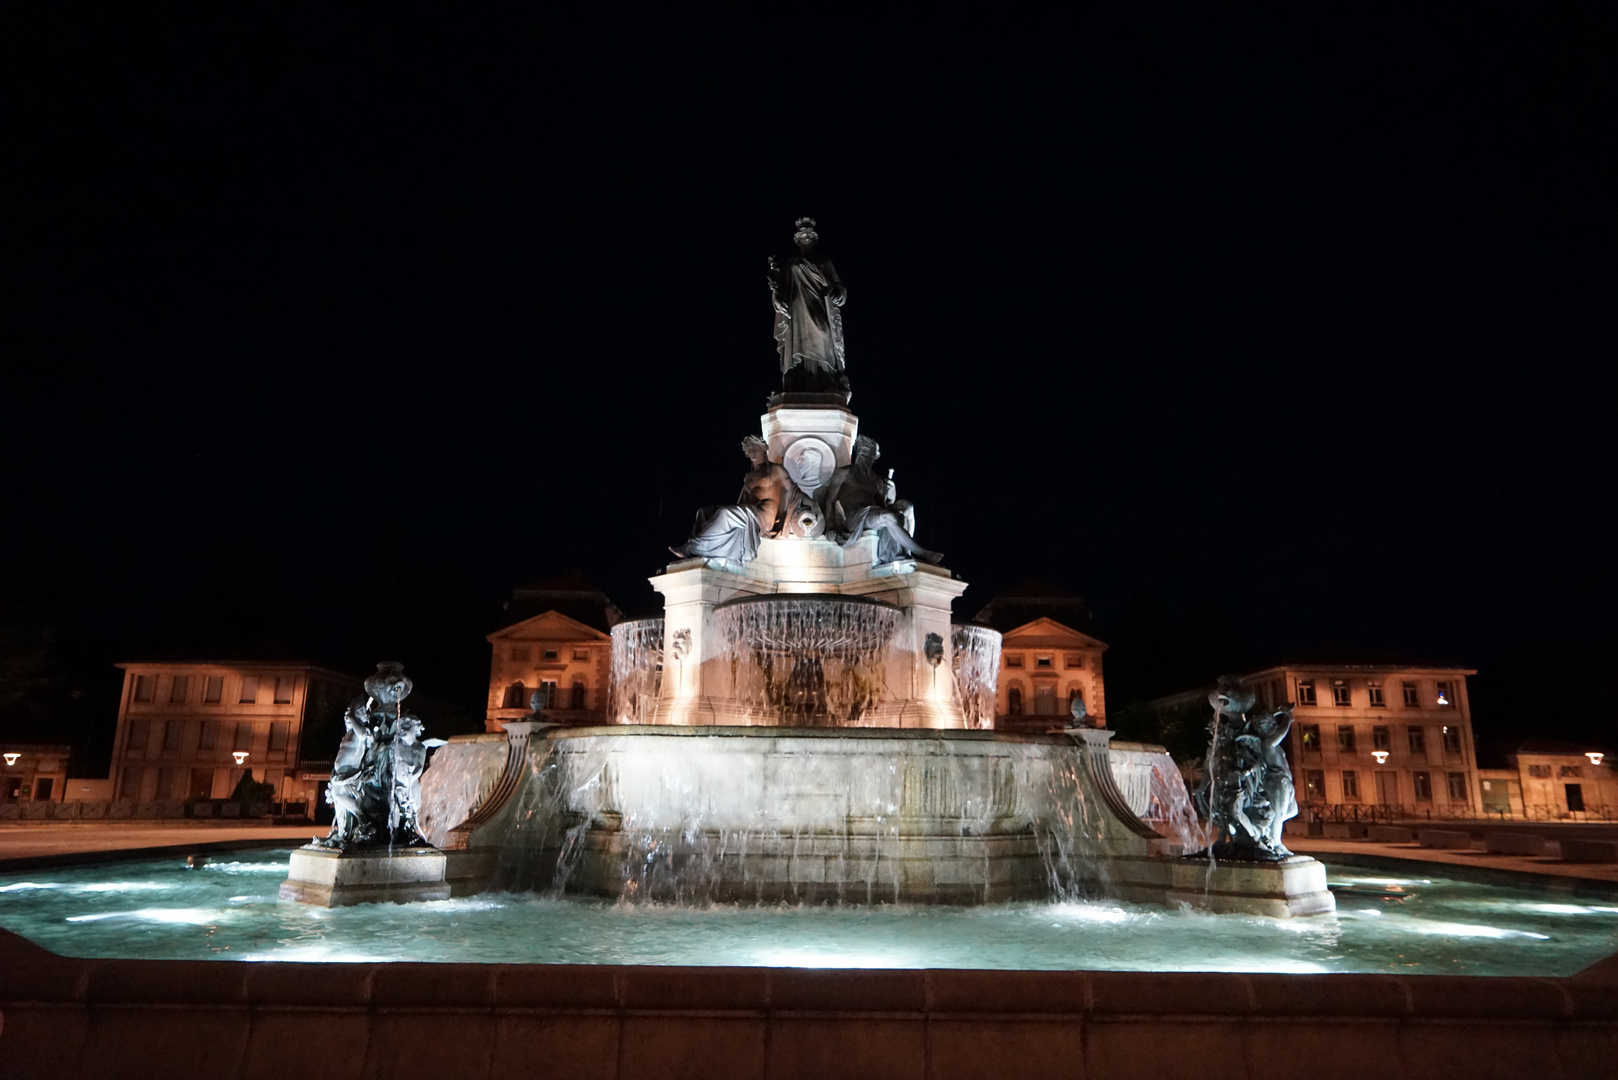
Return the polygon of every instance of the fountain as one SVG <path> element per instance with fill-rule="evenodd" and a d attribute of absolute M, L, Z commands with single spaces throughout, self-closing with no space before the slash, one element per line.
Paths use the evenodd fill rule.
<path fill-rule="evenodd" d="M 1210 846 L 1178 774 L 1160 747 L 1109 745 L 1113 734 L 1087 723 L 1080 702 L 1072 727 L 1038 735 L 992 731 L 1001 637 L 989 628 L 952 622 L 951 604 L 968 587 L 915 539 L 916 509 L 876 467 L 881 450 L 850 409 L 840 311 L 847 292 L 819 248 L 813 220 L 799 220 L 796 256 L 770 273 L 781 381 L 761 418 L 761 433 L 742 440 L 749 464 L 737 502 L 703 508 L 674 561 L 650 581 L 665 599 L 663 618 L 622 623 L 612 631 L 611 726 L 563 730 L 531 720 L 506 724 L 504 734 L 451 741 L 428 772 L 423 818 L 446 859 L 446 882 L 457 896 L 498 887 L 676 901 L 917 902 L 966 904 L 1093 895 L 1278 915 L 1310 914 L 1333 907 L 1321 864 L 1266 850 L 1211 847 L 1215 859 L 1184 858 Z"/>

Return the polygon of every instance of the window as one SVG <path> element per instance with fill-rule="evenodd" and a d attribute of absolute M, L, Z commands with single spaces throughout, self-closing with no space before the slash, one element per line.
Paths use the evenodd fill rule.
<path fill-rule="evenodd" d="M 1413 780 L 1416 800 L 1422 802 L 1430 802 L 1432 798 L 1431 781 L 1430 773 L 1423 771 L 1413 772 Z"/>
<path fill-rule="evenodd" d="M 135 750 L 144 748 L 146 744 L 147 732 L 147 720 L 131 720 L 129 725 L 126 749 Z"/>
<path fill-rule="evenodd" d="M 159 771 L 159 776 L 156 795 L 157 800 L 170 800 L 177 799 L 182 797 L 180 790 L 183 779 L 182 770 L 175 768 L 164 768 Z"/>
<path fill-rule="evenodd" d="M 1319 801 L 1324 799 L 1325 783 L 1325 773 L 1320 770 L 1305 770 L 1305 795 L 1306 799 Z"/>
<path fill-rule="evenodd" d="M 1319 753 L 1321 748 L 1320 735 L 1320 726 L 1317 724 L 1301 725 L 1301 735 L 1303 751 L 1307 753 Z"/>
<path fill-rule="evenodd" d="M 1344 770 L 1341 775 L 1343 797 L 1344 801 L 1358 801 L 1360 797 L 1356 770 Z"/>
<path fill-rule="evenodd" d="M 528 704 L 528 695 L 526 685 L 521 681 L 516 681 L 505 689 L 501 707 L 509 709 L 518 708 L 526 708 Z"/>
<path fill-rule="evenodd" d="M 223 676 L 206 676 L 204 687 L 204 703 L 219 703 L 222 699 Z"/>
<path fill-rule="evenodd" d="M 1009 669 L 1020 669 L 1024 666 L 1023 661 L 1023 655 L 1014 653 L 1009 653 L 1005 655 L 1005 667 Z"/>
<path fill-rule="evenodd" d="M 556 661 L 558 658 L 558 651 L 554 649 L 547 649 L 543 651 L 543 659 L 546 661 Z"/>
<path fill-rule="evenodd" d="M 1449 754 L 1460 755 L 1462 751 L 1460 727 L 1452 725 L 1445 725 L 1442 730 L 1442 738 L 1444 750 Z"/>
<path fill-rule="evenodd" d="M 577 710 L 583 710 L 587 709 L 586 700 L 586 686 L 583 680 L 575 679 L 572 683 L 570 708 Z"/>
<path fill-rule="evenodd" d="M 251 747 L 253 732 L 253 724 L 247 721 L 237 722 L 236 727 L 233 750 L 238 751 L 251 751 Z"/>
<path fill-rule="evenodd" d="M 531 656 L 531 647 L 526 645 L 520 646 L 512 646 L 510 649 L 510 658 L 514 661 L 526 662 L 530 660 Z"/>
<path fill-rule="evenodd" d="M 1455 701 L 1454 683 L 1447 681 L 1441 681 L 1436 684 L 1436 692 L 1435 703 L 1442 707 L 1454 707 Z"/>
<path fill-rule="evenodd" d="M 1035 714 L 1042 716 L 1053 716 L 1057 714 L 1056 703 L 1056 692 L 1054 687 L 1037 687 L 1035 692 L 1036 697 Z"/>
<path fill-rule="evenodd" d="M 190 675 L 175 675 L 171 681 L 171 694 L 169 699 L 171 703 L 184 703 L 188 698 L 190 682 Z"/>
<path fill-rule="evenodd" d="M 268 749 L 268 753 L 284 753 L 288 747 L 290 728 L 290 723 L 286 721 L 273 722 L 270 726 Z"/>
<path fill-rule="evenodd" d="M 1447 777 L 1447 784 L 1449 800 L 1453 803 L 1469 803 L 1467 777 L 1464 772 L 1448 772 Z"/>
<path fill-rule="evenodd" d="M 547 708 L 558 709 L 563 707 L 557 680 L 542 680 L 540 686 L 544 693 L 544 698 Z"/>
<path fill-rule="evenodd" d="M 204 721 L 201 728 L 198 745 L 198 750 L 212 750 L 216 748 L 219 725 L 217 721 Z"/>
<path fill-rule="evenodd" d="M 1558 776 L 1562 778 L 1582 778 L 1582 770 L 1580 766 L 1574 765 L 1561 765 L 1558 769 Z"/>
<path fill-rule="evenodd" d="M 277 676 L 275 682 L 274 704 L 292 704 L 295 677 L 291 676 Z"/>
<path fill-rule="evenodd" d="M 1080 654 L 1074 654 L 1070 653 L 1065 655 L 1064 660 L 1064 668 L 1071 670 L 1082 670 L 1084 667 L 1084 657 Z"/>
<path fill-rule="evenodd" d="M 1385 725 L 1377 725 L 1372 728 L 1373 744 L 1373 749 L 1386 751 L 1391 750 L 1391 739 L 1390 728 Z"/>
<path fill-rule="evenodd" d="M 1530 778 L 1549 779 L 1552 775 L 1552 771 L 1550 765 L 1529 765 L 1528 771 Z"/>
<path fill-rule="evenodd" d="M 138 801 L 140 797 L 143 771 L 140 767 L 132 766 L 124 766 L 121 771 L 118 795 L 119 801 Z"/>
<path fill-rule="evenodd" d="M 1333 684 L 1333 702 L 1335 707 L 1352 707 L 1351 689 L 1344 680 L 1335 680 Z"/>
<path fill-rule="evenodd" d="M 1023 701 L 1021 689 L 1013 687 L 1008 690 L 1008 715 L 1019 716 L 1023 714 Z"/>
<path fill-rule="evenodd" d="M 1383 692 L 1382 684 L 1379 682 L 1367 682 L 1367 689 L 1368 704 L 1372 707 L 1385 707 L 1386 704 Z"/>
<path fill-rule="evenodd" d="M 138 675 L 135 680 L 134 695 L 134 701 L 144 703 L 153 702 L 155 697 L 155 676 L 147 675 Z"/>
<path fill-rule="evenodd" d="M 1426 750 L 1425 743 L 1425 731 L 1423 727 L 1417 726 L 1410 726 L 1407 730 L 1407 737 L 1409 749 L 1412 754 L 1425 755 Z"/>
<path fill-rule="evenodd" d="M 192 768 L 190 772 L 190 780 L 188 792 L 188 797 L 193 800 L 206 801 L 211 798 L 213 782 L 213 768 Z"/>
<path fill-rule="evenodd" d="M 589 650 L 584 648 L 576 648 L 572 650 L 572 660 L 580 662 L 584 662 L 589 660 Z"/>
<path fill-rule="evenodd" d="M 1406 707 L 1420 707 L 1420 701 L 1418 685 L 1413 682 L 1403 682 L 1403 702 Z"/>
<path fill-rule="evenodd" d="M 1050 669 L 1054 667 L 1054 657 L 1046 655 L 1036 657 L 1036 667 L 1042 669 Z"/>
<path fill-rule="evenodd" d="M 180 749 L 183 730 L 183 721 L 167 721 L 164 726 L 163 750 L 176 750 Z"/>
<path fill-rule="evenodd" d="M 1356 731 L 1353 725 L 1339 725 L 1337 731 L 1338 748 L 1341 753 L 1348 754 L 1353 754 L 1357 753 L 1356 736 Z"/>
<path fill-rule="evenodd" d="M 239 703 L 256 704 L 259 687 L 259 676 L 243 676 L 241 690 L 239 696 Z"/>
<path fill-rule="evenodd" d="M 1313 680 L 1299 680 L 1297 684 L 1298 698 L 1298 705 L 1311 706 L 1316 705 L 1315 685 Z"/>

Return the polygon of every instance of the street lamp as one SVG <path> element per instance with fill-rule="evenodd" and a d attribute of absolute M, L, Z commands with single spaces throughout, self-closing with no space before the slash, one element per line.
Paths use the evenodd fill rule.
<path fill-rule="evenodd" d="M 1585 756 L 1590 760 L 1593 766 L 1600 766 L 1605 755 L 1601 752 L 1590 751 L 1592 752 L 1586 752 Z M 7 755 L 8 763 L 13 755 Z"/>
<path fill-rule="evenodd" d="M 1389 756 L 1389 752 L 1384 750 L 1377 750 L 1372 752 L 1372 756 L 1375 758 L 1378 765 L 1384 764 Z"/>
<path fill-rule="evenodd" d="M 235 761 L 238 766 L 242 765 L 248 757 L 249 753 L 245 751 L 233 751 L 232 755 Z"/>
<path fill-rule="evenodd" d="M 8 752 L 3 755 L 7 766 L 14 766 L 20 758 L 22 754 L 15 752 Z"/>

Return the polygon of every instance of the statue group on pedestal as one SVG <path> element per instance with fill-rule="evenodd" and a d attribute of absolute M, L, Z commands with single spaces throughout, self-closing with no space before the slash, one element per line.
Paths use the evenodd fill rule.
<path fill-rule="evenodd" d="M 420 834 L 418 820 L 421 798 L 421 777 L 426 767 L 428 747 L 443 745 L 443 739 L 422 739 L 423 725 L 419 718 L 401 707 L 414 686 L 398 663 L 385 662 L 365 682 L 366 695 L 353 700 L 344 716 L 346 730 L 336 754 L 326 797 L 335 812 L 333 827 L 327 837 L 314 841 L 314 846 L 343 850 L 382 846 L 426 846 L 429 842 Z"/>
<path fill-rule="evenodd" d="M 1283 824 L 1298 813 L 1291 768 L 1282 745 L 1293 721 L 1290 703 L 1267 712 L 1252 713 L 1256 698 L 1254 692 L 1235 677 L 1222 677 L 1208 698 L 1215 712 L 1210 726 L 1211 739 L 1203 776 L 1195 793 L 1197 807 L 1215 829 L 1212 853 L 1216 858 L 1251 861 L 1278 861 L 1292 856 L 1282 842 Z"/>
<path fill-rule="evenodd" d="M 877 566 L 908 557 L 938 563 L 942 558 L 914 541 L 915 515 L 911 502 L 898 499 L 891 472 L 880 478 L 873 468 L 881 453 L 876 441 L 862 436 L 855 441 L 850 464 L 837 467 L 823 485 L 813 483 L 831 463 L 822 460 L 824 445 L 813 439 L 804 440 L 802 457 L 792 462 L 804 484 L 800 487 L 782 464 L 771 462 L 765 440 L 749 435 L 741 444 L 752 465 L 736 503 L 700 510 L 689 540 L 673 551 L 677 556 L 717 558 L 745 564 L 756 557 L 761 539 L 785 536 L 812 538 L 825 536 L 849 548 L 868 531 L 877 535 Z M 769 283 L 775 315 L 775 329 L 785 393 L 847 395 L 841 310 L 847 293 L 830 262 L 819 253 L 814 219 L 801 218 L 794 237 L 800 251 L 783 269 L 770 259 Z"/>

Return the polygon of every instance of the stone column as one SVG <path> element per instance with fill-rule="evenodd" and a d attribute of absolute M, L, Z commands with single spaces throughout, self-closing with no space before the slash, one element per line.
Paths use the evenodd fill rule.
<path fill-rule="evenodd" d="M 664 597 L 664 663 L 658 705 L 651 717 L 652 723 L 686 726 L 734 722 L 723 718 L 723 708 L 716 709 L 715 695 L 728 693 L 728 673 L 724 671 L 712 613 L 715 605 L 734 596 L 769 591 L 748 578 L 710 567 L 705 559 L 690 559 L 672 564 L 669 570 L 648 580 Z"/>

